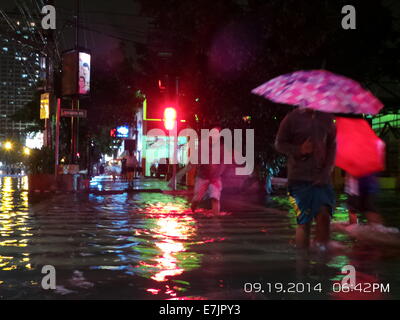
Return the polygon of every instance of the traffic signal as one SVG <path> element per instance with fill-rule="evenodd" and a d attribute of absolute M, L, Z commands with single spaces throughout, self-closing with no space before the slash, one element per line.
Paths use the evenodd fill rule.
<path fill-rule="evenodd" d="M 168 75 L 163 75 L 162 77 L 158 79 L 158 87 L 161 93 L 165 92 L 167 90 L 168 84 Z"/>
<path fill-rule="evenodd" d="M 175 128 L 177 117 L 177 113 L 175 108 L 171 107 L 167 107 L 164 111 L 164 125 L 166 130 L 172 130 Z"/>
<path fill-rule="evenodd" d="M 158 79 L 158 86 L 160 90 L 161 91 L 162 91 L 166 89 L 166 83 L 160 79 L 159 81 Z"/>

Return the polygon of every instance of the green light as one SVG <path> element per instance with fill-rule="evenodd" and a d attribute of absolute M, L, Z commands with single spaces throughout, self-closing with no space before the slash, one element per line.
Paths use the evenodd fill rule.
<path fill-rule="evenodd" d="M 400 114 L 388 114 L 384 115 L 378 115 L 372 118 L 372 126 L 374 130 L 378 130 L 383 128 L 386 124 L 390 124 L 393 128 L 400 128 Z"/>

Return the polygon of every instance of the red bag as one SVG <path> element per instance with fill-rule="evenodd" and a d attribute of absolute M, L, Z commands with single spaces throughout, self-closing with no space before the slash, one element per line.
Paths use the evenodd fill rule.
<path fill-rule="evenodd" d="M 337 139 L 336 165 L 355 177 L 360 177 L 374 173 L 384 171 L 385 167 L 385 144 L 375 133 L 371 128 L 367 121 L 363 119 L 359 119 L 336 117 Z"/>

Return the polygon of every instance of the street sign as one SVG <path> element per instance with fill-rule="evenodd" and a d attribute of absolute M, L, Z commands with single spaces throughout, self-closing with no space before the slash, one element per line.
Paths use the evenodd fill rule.
<path fill-rule="evenodd" d="M 130 131 L 128 126 L 124 125 L 125 126 L 118 126 L 116 129 L 116 137 L 119 138 L 127 138 L 129 137 L 129 133 Z"/>
<path fill-rule="evenodd" d="M 67 109 L 61 109 L 61 116 L 64 117 L 73 117 L 86 118 L 87 116 L 87 111 L 85 110 Z"/>

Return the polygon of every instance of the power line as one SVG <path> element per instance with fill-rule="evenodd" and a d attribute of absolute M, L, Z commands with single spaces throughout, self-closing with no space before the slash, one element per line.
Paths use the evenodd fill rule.
<path fill-rule="evenodd" d="M 119 29 L 124 27 L 120 25 L 107 24 L 105 23 L 96 23 L 90 22 L 86 24 L 103 26 L 115 28 L 119 28 L 118 32 L 120 33 L 142 37 L 146 37 L 147 35 L 146 31 L 127 29 L 127 30 L 132 32 L 127 32 Z"/>
<path fill-rule="evenodd" d="M 37 33 L 36 33 L 31 30 L 31 23 L 35 21 L 29 11 L 29 8 L 27 8 L 25 3 L 21 1 L 15 1 L 15 3 L 17 7 L 20 12 L 20 16 L 22 19 L 24 23 L 19 24 L 22 26 L 24 24 L 28 27 L 28 30 L 31 35 L 31 36 L 35 42 L 41 43 L 45 43 L 45 40 L 42 34 L 40 29 L 37 29 Z M 39 35 L 40 39 L 38 39 L 37 35 Z"/>
<path fill-rule="evenodd" d="M 87 30 L 100 34 L 104 35 L 111 38 L 117 39 L 123 41 L 125 41 L 133 43 L 139 43 L 141 42 L 130 39 L 125 38 L 110 34 L 110 33 L 103 32 L 95 29 L 83 26 L 79 26 L 83 29 Z"/>
<path fill-rule="evenodd" d="M 141 36 L 143 37 L 147 36 L 147 32 L 145 30 L 139 29 L 135 27 L 127 25 L 115 24 L 104 22 L 89 22 L 87 18 L 83 15 L 81 15 L 85 18 L 81 19 L 80 20 L 80 25 L 84 26 L 85 24 L 90 25 L 94 25 L 101 26 L 110 27 L 118 29 L 118 33 L 123 33 L 129 35 Z M 127 30 L 128 31 L 123 31 L 123 30 Z"/>
<path fill-rule="evenodd" d="M 85 13 L 84 12 L 84 0 L 81 4 L 82 8 L 83 8 L 80 12 L 83 18 L 82 20 L 84 24 L 86 23 L 87 25 L 87 19 L 86 19 L 87 17 Z M 83 31 L 83 38 L 86 49 L 88 47 L 87 40 L 87 32 Z"/>
<path fill-rule="evenodd" d="M 123 13 L 116 12 L 104 11 L 96 10 L 98 11 L 81 11 L 82 13 L 89 14 L 101 14 L 117 16 L 138 17 L 141 18 L 147 18 L 145 17 L 146 16 Z M 70 9 L 57 6 L 57 9 L 59 9 L 67 11 L 73 11 L 73 9 Z"/>
<path fill-rule="evenodd" d="M 8 25 L 10 27 L 11 31 L 11 32 L 5 29 L 7 28 L 0 28 L 0 33 L 11 38 L 17 42 L 20 45 L 30 46 L 32 48 L 41 52 L 43 52 L 43 48 L 41 48 L 47 44 L 40 41 L 33 41 L 23 36 L 23 32 L 17 28 L 17 25 L 14 25 L 11 20 L 6 13 L 2 10 L 0 10 L 0 14 L 1 14 Z M 37 40 L 33 37 L 32 36 L 33 40 Z"/>

